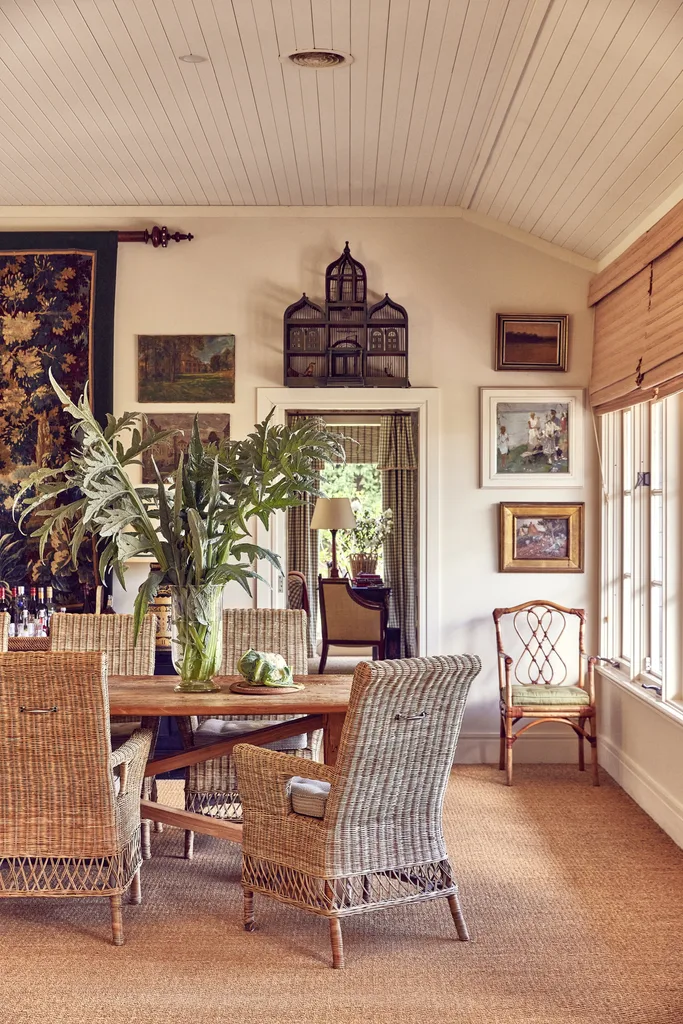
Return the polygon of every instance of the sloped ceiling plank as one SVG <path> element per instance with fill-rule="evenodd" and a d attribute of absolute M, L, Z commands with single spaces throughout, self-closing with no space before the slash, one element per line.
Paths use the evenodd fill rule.
<path fill-rule="evenodd" d="M 607 170 L 622 146 L 629 140 L 640 123 L 637 119 L 639 110 L 646 116 L 666 88 L 655 84 L 660 72 L 683 36 L 683 10 L 679 3 L 672 17 L 668 18 L 670 6 L 657 8 L 657 17 L 649 20 L 640 38 L 636 54 L 619 67 L 613 81 L 613 88 L 606 89 L 601 98 L 596 96 L 596 116 L 601 119 L 598 125 L 590 124 L 587 134 L 592 137 L 587 145 L 578 140 L 576 150 L 570 152 L 568 164 L 571 168 L 544 214 L 544 227 L 537 232 L 550 241 L 565 229 L 568 235 L 573 228 L 572 218 L 582 201 L 592 193 L 594 201 L 598 197 L 592 190 L 600 183 L 603 171 Z"/>
<path fill-rule="evenodd" d="M 589 79 L 585 82 L 571 109 L 566 109 L 562 118 L 557 117 L 559 105 L 549 126 L 550 137 L 545 148 L 545 157 L 528 188 L 526 197 L 520 203 L 515 213 L 515 223 L 524 230 L 530 230 L 544 218 L 539 216 L 539 209 L 550 203 L 567 173 L 567 162 L 577 143 L 588 144 L 595 130 L 591 125 L 599 123 L 599 109 L 604 107 L 606 94 L 616 81 L 615 76 L 622 74 L 627 60 L 633 67 L 634 59 L 633 52 L 659 0 L 640 0 L 627 11 L 624 7 L 624 18 L 606 49 L 595 39 L 590 49 L 600 56 Z M 566 107 L 564 96 L 561 102 Z"/>
<path fill-rule="evenodd" d="M 441 33 L 434 48 L 429 54 L 428 65 L 433 64 L 433 72 L 421 82 L 418 77 L 418 87 L 422 85 L 420 119 L 414 118 L 415 126 L 414 141 L 409 137 L 408 146 L 415 146 L 415 161 L 406 161 L 404 168 L 406 189 L 402 186 L 399 195 L 399 202 L 414 205 L 421 204 L 432 155 L 438 134 L 452 76 L 457 63 L 459 50 L 468 22 L 472 26 L 468 33 L 472 35 L 481 22 L 485 9 L 484 5 L 463 0 L 461 4 L 448 4 Z M 412 163 L 412 174 L 408 183 Z"/>

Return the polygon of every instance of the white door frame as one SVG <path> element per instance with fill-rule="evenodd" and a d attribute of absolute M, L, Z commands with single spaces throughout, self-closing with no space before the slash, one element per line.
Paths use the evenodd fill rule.
<path fill-rule="evenodd" d="M 387 389 L 299 389 L 280 387 L 256 389 L 257 421 L 261 421 L 272 411 L 274 424 L 285 424 L 287 413 L 302 410 L 333 412 L 361 412 L 365 410 L 393 412 L 397 410 L 416 413 L 418 418 L 418 479 L 419 653 L 424 656 L 438 653 L 439 622 L 440 567 L 438 549 L 439 527 L 439 390 L 433 388 Z M 258 569 L 267 581 L 257 583 L 257 607 L 286 607 L 286 596 L 283 582 L 274 568 L 263 561 Z M 286 567 L 286 521 L 284 513 L 277 513 L 271 520 L 271 527 L 268 531 L 259 523 L 257 529 L 257 542 L 277 553 Z"/>

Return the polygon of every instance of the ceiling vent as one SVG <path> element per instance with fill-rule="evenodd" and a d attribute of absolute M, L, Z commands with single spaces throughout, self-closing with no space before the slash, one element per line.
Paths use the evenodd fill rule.
<path fill-rule="evenodd" d="M 349 54 L 338 51 L 321 48 L 311 48 L 292 52 L 281 59 L 284 63 L 290 62 L 301 68 L 320 70 L 348 65 L 353 62 L 353 57 Z"/>

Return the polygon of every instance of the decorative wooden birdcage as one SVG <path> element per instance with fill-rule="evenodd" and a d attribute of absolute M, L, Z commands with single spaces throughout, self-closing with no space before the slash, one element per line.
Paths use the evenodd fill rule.
<path fill-rule="evenodd" d="M 408 317 L 405 309 L 387 296 L 367 309 L 367 276 L 364 266 L 352 257 L 347 241 L 344 250 L 339 258 L 328 266 L 325 275 L 325 310 L 304 295 L 286 310 L 284 320 L 284 383 L 291 387 L 329 386 L 408 387 Z"/>

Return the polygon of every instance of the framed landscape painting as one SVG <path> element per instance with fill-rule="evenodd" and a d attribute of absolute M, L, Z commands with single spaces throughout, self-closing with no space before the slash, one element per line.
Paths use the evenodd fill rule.
<path fill-rule="evenodd" d="M 582 389 L 483 389 L 481 393 L 481 487 L 569 487 L 583 485 L 584 415 L 584 393 Z"/>
<path fill-rule="evenodd" d="M 138 401 L 143 402 L 220 402 L 233 403 L 235 399 L 235 335 L 138 335 Z"/>
<path fill-rule="evenodd" d="M 512 314 L 498 314 L 496 336 L 496 370 L 520 370 L 567 371 L 568 338 L 568 315 Z"/>
<path fill-rule="evenodd" d="M 151 449 L 145 450 L 142 455 L 142 484 L 155 483 L 152 461 L 153 456 L 162 477 L 170 476 L 177 467 L 180 452 L 186 453 L 190 442 L 194 419 L 194 414 L 172 413 L 170 414 L 149 414 L 143 422 L 143 436 L 153 433 L 169 430 L 183 431 L 155 444 Z M 200 414 L 197 419 L 202 442 L 219 444 L 222 440 L 230 438 L 230 416 L 225 414 Z"/>
<path fill-rule="evenodd" d="M 500 572 L 584 572 L 584 503 L 510 503 L 500 502 L 500 528 L 499 568 Z"/>

